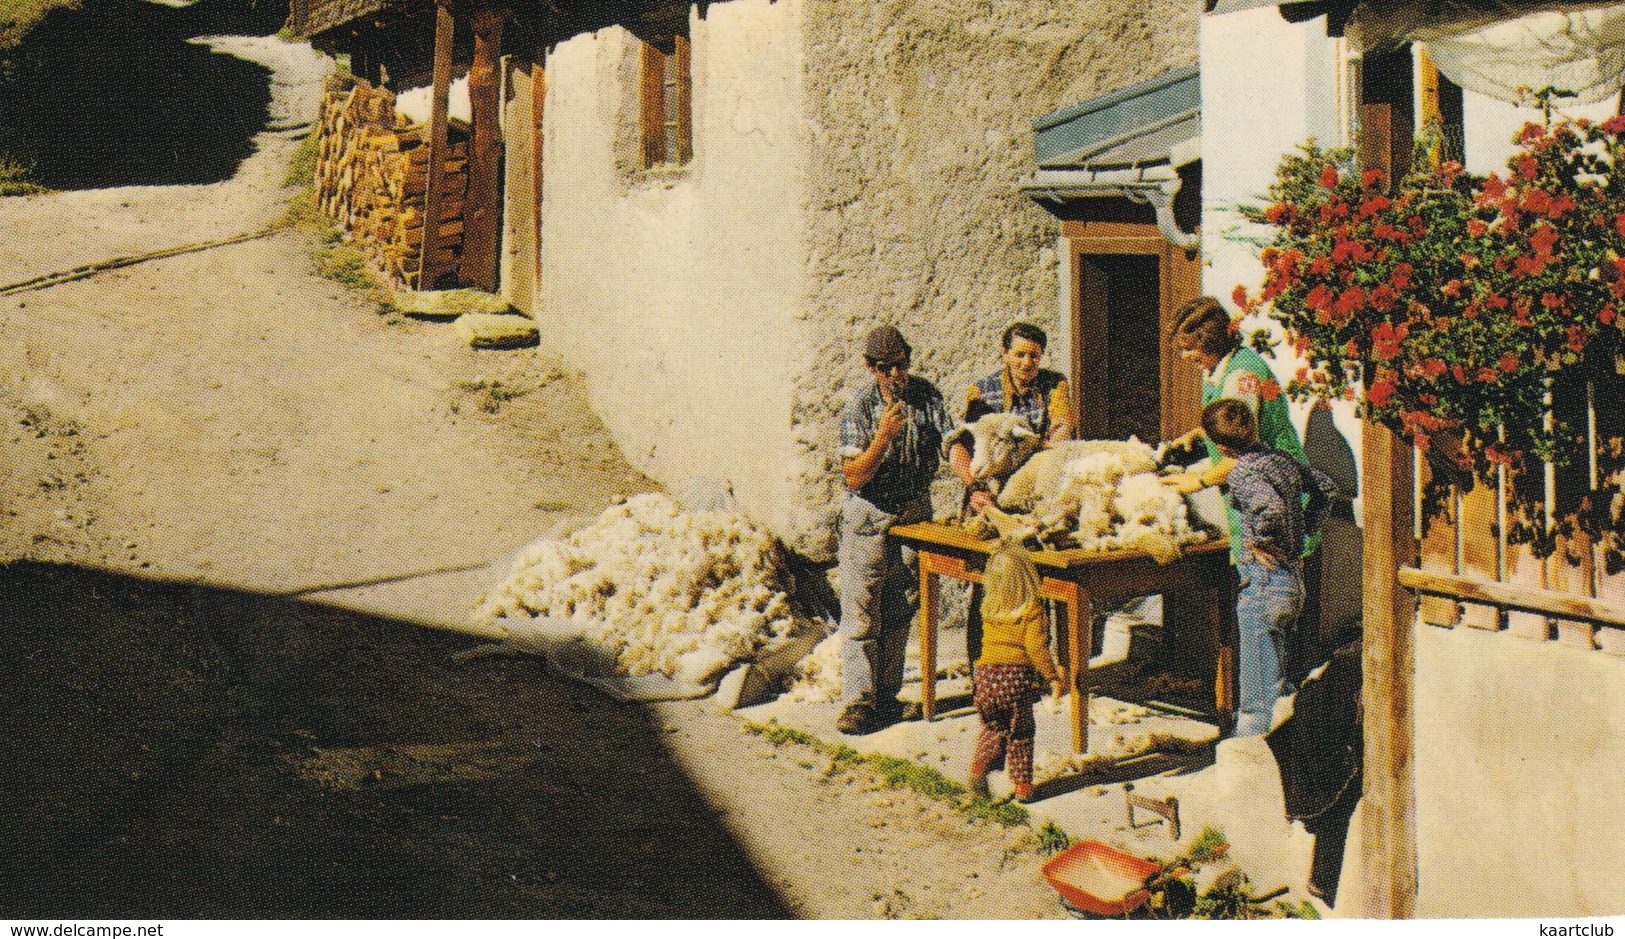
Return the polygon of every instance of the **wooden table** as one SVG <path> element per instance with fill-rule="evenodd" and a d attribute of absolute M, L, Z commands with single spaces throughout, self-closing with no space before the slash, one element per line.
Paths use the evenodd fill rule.
<path fill-rule="evenodd" d="M 1234 708 L 1234 642 L 1218 624 L 1226 619 L 1223 611 L 1235 609 L 1227 540 L 1186 547 L 1182 559 L 1163 566 L 1142 551 L 1088 552 L 1079 549 L 1038 551 L 1031 553 L 1041 576 L 1041 597 L 1066 604 L 1067 671 L 1072 693 L 1071 724 L 1075 752 L 1087 751 L 1087 677 L 1093 602 L 1164 593 L 1166 621 L 1183 610 L 1204 610 L 1219 635 L 1215 704 L 1221 714 L 1230 715 Z M 978 584 L 995 542 L 980 540 L 958 527 L 928 522 L 893 527 L 888 534 L 919 553 L 922 699 L 926 720 L 933 719 L 935 705 L 938 575 Z M 1182 597 L 1195 603 L 1177 602 Z"/>

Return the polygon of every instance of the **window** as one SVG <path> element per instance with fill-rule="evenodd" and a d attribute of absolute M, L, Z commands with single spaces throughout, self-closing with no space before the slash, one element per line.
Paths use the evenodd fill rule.
<path fill-rule="evenodd" d="M 673 36 L 668 51 L 648 42 L 643 42 L 641 69 L 641 137 L 644 168 L 685 165 L 692 159 L 692 142 L 690 44 L 686 36 Z"/>

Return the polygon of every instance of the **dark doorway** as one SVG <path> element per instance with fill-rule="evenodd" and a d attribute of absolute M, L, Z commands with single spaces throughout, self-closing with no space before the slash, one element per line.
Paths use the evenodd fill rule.
<path fill-rule="evenodd" d="M 1160 258 L 1152 254 L 1088 254 L 1080 256 L 1081 337 L 1093 334 L 1102 347 L 1096 350 L 1097 358 L 1085 355 L 1084 362 L 1101 362 L 1105 370 L 1094 385 L 1103 392 L 1098 400 L 1082 400 L 1080 425 L 1097 432 L 1084 435 L 1123 440 L 1132 435 L 1147 443 L 1161 440 L 1161 362 L 1159 329 L 1161 300 Z"/>

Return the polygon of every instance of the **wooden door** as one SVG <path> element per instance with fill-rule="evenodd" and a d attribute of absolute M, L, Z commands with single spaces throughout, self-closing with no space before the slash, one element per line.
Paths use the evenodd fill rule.
<path fill-rule="evenodd" d="M 1073 258 L 1070 313 L 1074 340 L 1070 374 L 1080 438 L 1122 438 L 1133 432 L 1147 442 L 1174 437 L 1198 425 L 1200 417 L 1200 390 L 1196 372 L 1179 361 L 1167 338 L 1177 308 L 1200 293 L 1200 260 L 1171 245 L 1152 224 L 1068 221 L 1064 229 Z"/>

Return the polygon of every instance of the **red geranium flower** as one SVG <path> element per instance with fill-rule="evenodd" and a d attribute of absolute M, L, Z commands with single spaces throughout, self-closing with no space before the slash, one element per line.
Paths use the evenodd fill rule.
<path fill-rule="evenodd" d="M 1332 298 L 1331 288 L 1323 284 L 1315 284 L 1315 288 L 1311 289 L 1307 296 L 1303 298 L 1303 305 L 1322 314 L 1331 310 Z"/>
<path fill-rule="evenodd" d="M 1372 168 L 1364 171 L 1362 178 L 1362 185 L 1367 188 L 1371 188 L 1379 184 L 1383 180 L 1384 172 L 1379 168 Z"/>
<path fill-rule="evenodd" d="M 1498 363 L 1500 370 L 1505 373 L 1510 373 L 1516 371 L 1520 364 L 1518 356 L 1510 351 L 1502 355 Z"/>
<path fill-rule="evenodd" d="M 1538 254 L 1534 256 L 1524 255 L 1518 256 L 1512 263 L 1513 273 L 1521 277 L 1539 276 L 1547 269 L 1547 256 Z M 1506 257 L 1497 257 L 1495 266 L 1500 270 L 1506 270 Z"/>
<path fill-rule="evenodd" d="M 1335 263 L 1346 263 L 1351 260 L 1357 263 L 1362 263 L 1370 259 L 1371 251 L 1364 245 L 1359 242 L 1348 240 L 1339 242 L 1334 248 L 1332 258 Z"/>
<path fill-rule="evenodd" d="M 1532 247 L 1542 256 L 1549 256 L 1559 237 L 1557 231 L 1548 224 L 1542 223 L 1534 230 L 1529 239 Z"/>
<path fill-rule="evenodd" d="M 1378 212 L 1388 208 L 1393 203 L 1385 196 L 1379 194 L 1371 197 L 1361 204 L 1358 210 L 1359 218 L 1369 218 Z"/>
<path fill-rule="evenodd" d="M 1383 312 L 1391 310 L 1397 302 L 1397 296 L 1392 287 L 1385 283 L 1372 289 L 1369 295 L 1369 301 L 1373 308 Z"/>
<path fill-rule="evenodd" d="M 1334 166 L 1328 165 L 1322 170 L 1319 181 L 1320 185 L 1324 188 L 1329 189 L 1335 188 L 1339 180 L 1339 174 Z"/>
<path fill-rule="evenodd" d="M 1346 322 L 1365 302 L 1365 294 L 1362 288 L 1355 284 L 1344 289 L 1333 305 L 1332 311 L 1335 317 L 1339 317 L 1342 322 Z"/>
<path fill-rule="evenodd" d="M 1488 224 L 1481 220 L 1475 218 L 1469 220 L 1467 226 L 1469 235 L 1473 237 L 1482 237 L 1488 232 Z"/>
<path fill-rule="evenodd" d="M 1400 344 L 1408 335 L 1408 328 L 1404 323 L 1395 328 L 1391 323 L 1381 322 L 1371 332 L 1373 356 L 1385 361 L 1394 358 L 1400 352 Z"/>

